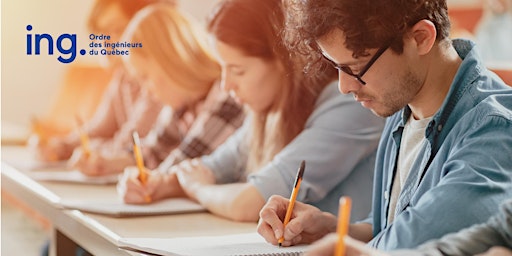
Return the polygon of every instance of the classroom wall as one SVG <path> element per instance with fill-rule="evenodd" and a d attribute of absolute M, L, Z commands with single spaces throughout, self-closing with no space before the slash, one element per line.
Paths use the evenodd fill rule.
<path fill-rule="evenodd" d="M 1 115 L 1 120 L 23 125 L 28 125 L 32 115 L 40 115 L 48 111 L 52 102 L 56 96 L 64 69 L 67 64 L 63 64 L 56 60 L 58 53 L 51 55 L 44 54 L 37 56 L 26 56 L 26 39 L 27 31 L 25 27 L 29 24 L 33 25 L 32 33 L 48 33 L 57 37 L 61 34 L 66 33 L 78 34 L 78 49 L 87 49 L 88 39 L 85 23 L 92 1 L 46 0 L 11 0 L 2 2 L 2 42 Z M 207 15 L 211 9 L 219 0 L 180 0 L 181 8 L 196 17 L 204 23 Z M 462 6 L 479 4 L 481 0 L 448 0 L 449 5 L 456 6 Z M 98 61 L 86 56 L 78 56 L 75 61 L 90 62 Z"/>
<path fill-rule="evenodd" d="M 46 54 L 38 56 L 26 56 L 26 28 L 29 24 L 33 26 L 32 33 L 47 33 L 55 35 L 66 33 L 76 33 L 79 38 L 85 36 L 85 27 L 83 23 L 89 9 L 89 1 L 78 1 L 56 0 L 45 1 L 33 0 L 2 1 L 1 29 L 2 33 L 2 80 L 1 88 L 2 92 L 1 103 L 2 121 L 6 120 L 27 125 L 30 115 L 44 113 L 55 94 L 59 80 L 62 75 L 64 65 L 56 60 L 57 55 L 50 56 Z"/>
<path fill-rule="evenodd" d="M 41 115 L 49 111 L 51 104 L 55 99 L 66 65 L 56 60 L 60 54 L 54 49 L 54 55 L 48 55 L 46 41 L 42 45 L 42 55 L 26 55 L 26 34 L 38 34 L 49 33 L 56 41 L 59 35 L 66 33 L 77 35 L 77 49 L 89 49 L 88 44 L 89 42 L 85 22 L 93 1 L 45 0 L 10 0 L 1 2 L 2 59 L 1 94 L 1 121 L 27 126 L 30 122 L 30 118 L 34 115 Z M 209 12 L 218 0 L 180 0 L 180 8 L 198 18 L 203 24 Z M 77 55 L 74 62 L 91 63 L 99 63 L 98 58 Z M 29 24 L 33 26 L 32 31 L 28 32 L 26 28 Z"/>
<path fill-rule="evenodd" d="M 463 7 L 470 6 L 481 5 L 484 0 L 447 0 L 448 6 L 451 7 Z"/>

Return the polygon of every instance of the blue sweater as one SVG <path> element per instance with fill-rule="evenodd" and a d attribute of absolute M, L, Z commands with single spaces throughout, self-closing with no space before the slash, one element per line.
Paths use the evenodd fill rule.
<path fill-rule="evenodd" d="M 337 214 L 339 197 L 343 195 L 351 196 L 353 200 L 352 220 L 361 220 L 367 216 L 371 207 L 371 202 L 373 171 L 376 149 L 385 120 L 375 116 L 368 110 L 364 108 L 349 95 L 341 95 L 335 82 L 325 88 L 318 98 L 313 112 L 306 122 L 304 130 L 291 142 L 285 147 L 267 164 L 260 169 L 248 175 L 247 181 L 255 186 L 265 200 L 274 194 L 289 198 L 299 165 L 302 160 L 306 160 L 306 169 L 297 200 L 314 205 L 322 210 Z M 246 167 L 248 148 L 245 141 L 250 123 L 246 122 L 238 131 L 214 152 L 210 155 L 202 158 L 203 163 L 213 171 L 218 183 L 226 183 L 237 182 L 245 180 Z"/>

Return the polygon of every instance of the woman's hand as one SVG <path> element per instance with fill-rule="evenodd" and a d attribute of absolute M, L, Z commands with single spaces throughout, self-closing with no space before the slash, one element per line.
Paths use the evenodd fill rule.
<path fill-rule="evenodd" d="M 162 182 L 162 176 L 157 173 L 152 173 L 146 170 L 145 170 L 148 174 L 146 182 L 144 184 L 140 181 L 139 177 L 140 173 L 138 168 L 134 166 L 130 166 L 125 169 L 123 175 L 121 176 L 117 185 L 117 190 L 119 195 L 123 200 L 125 202 L 131 204 L 143 204 L 158 200 L 154 194 L 157 189 L 161 186 Z"/>
<path fill-rule="evenodd" d="M 197 159 L 193 159 L 191 160 L 186 160 L 180 163 L 179 165 L 172 168 L 170 172 L 175 172 L 181 186 L 188 197 L 192 199 L 197 200 L 197 193 L 200 188 L 204 186 L 209 185 L 215 184 L 215 178 L 213 173 L 210 169 L 205 166 Z"/>
<path fill-rule="evenodd" d="M 68 166 L 79 170 L 83 173 L 88 176 L 98 176 L 115 174 L 120 173 L 124 170 L 125 167 L 135 164 L 133 158 L 129 153 L 124 153 L 114 152 L 119 154 L 113 155 L 106 151 L 102 152 L 98 150 L 92 150 L 88 153 L 85 153 L 82 148 L 78 148 L 74 150 L 74 151 L 72 156 L 68 162 Z"/>
<path fill-rule="evenodd" d="M 53 162 L 65 160 L 69 158 L 72 154 L 75 147 L 75 143 L 65 138 L 55 137 L 47 139 L 42 139 L 37 135 L 32 135 L 28 143 L 29 148 L 33 149 L 38 160 L 46 162 Z"/>
<path fill-rule="evenodd" d="M 184 197 L 185 195 L 184 191 L 183 191 L 175 173 L 163 173 L 156 171 L 150 171 L 146 170 L 148 175 L 146 181 L 143 185 L 139 179 L 139 172 L 138 168 L 134 166 L 130 166 L 125 168 L 124 172 L 117 185 L 117 190 L 119 195 L 123 200 L 124 202 L 134 204 L 141 204 L 148 203 L 171 197 Z"/>

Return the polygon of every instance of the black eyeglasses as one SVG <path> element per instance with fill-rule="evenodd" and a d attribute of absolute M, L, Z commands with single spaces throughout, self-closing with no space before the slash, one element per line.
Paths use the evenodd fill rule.
<path fill-rule="evenodd" d="M 337 69 L 357 79 L 362 85 L 366 85 L 366 83 L 362 78 L 362 77 L 369 69 L 374 63 L 391 45 L 393 41 L 394 40 L 390 40 L 380 48 L 378 50 L 375 54 L 363 68 L 358 74 L 354 74 L 352 70 L 349 66 L 345 65 L 339 65 L 323 55 L 322 56 L 327 60 Z"/>

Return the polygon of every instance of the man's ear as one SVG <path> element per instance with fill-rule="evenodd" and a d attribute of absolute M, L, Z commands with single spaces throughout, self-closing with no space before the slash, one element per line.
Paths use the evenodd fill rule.
<path fill-rule="evenodd" d="M 410 33 L 411 39 L 415 42 L 417 50 L 419 55 L 424 55 L 429 53 L 433 46 L 436 40 L 437 31 L 432 21 L 426 20 L 420 20 L 410 29 Z"/>

